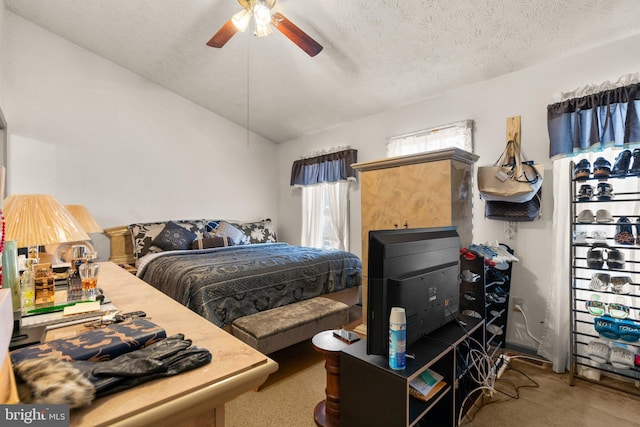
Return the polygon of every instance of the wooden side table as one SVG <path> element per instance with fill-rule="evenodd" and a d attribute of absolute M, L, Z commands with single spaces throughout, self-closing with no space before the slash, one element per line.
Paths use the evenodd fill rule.
<path fill-rule="evenodd" d="M 103 230 L 110 240 L 110 256 L 109 260 L 117 264 L 128 264 L 132 265 L 135 264 L 135 258 L 133 254 L 133 240 L 130 232 L 127 226 L 118 226 L 116 227 L 107 228 Z"/>
<path fill-rule="evenodd" d="M 119 264 L 120 267 L 124 269 L 128 272 L 134 275 L 138 274 L 137 273 L 137 269 L 136 267 L 129 264 Z"/>
<path fill-rule="evenodd" d="M 313 337 L 312 342 L 314 349 L 325 356 L 325 367 L 327 374 L 326 399 L 318 403 L 314 409 L 314 419 L 317 426 L 322 427 L 338 427 L 340 424 L 340 351 L 350 345 L 333 336 L 333 330 L 329 330 L 318 333 Z"/>

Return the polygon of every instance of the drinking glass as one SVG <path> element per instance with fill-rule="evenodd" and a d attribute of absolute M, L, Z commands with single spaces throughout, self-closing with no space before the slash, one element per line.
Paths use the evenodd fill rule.
<path fill-rule="evenodd" d="M 79 273 L 81 278 L 82 286 L 82 290 L 83 300 L 88 301 L 96 301 L 98 275 L 99 273 L 99 264 L 90 262 L 87 263 L 84 263 L 79 266 Z"/>

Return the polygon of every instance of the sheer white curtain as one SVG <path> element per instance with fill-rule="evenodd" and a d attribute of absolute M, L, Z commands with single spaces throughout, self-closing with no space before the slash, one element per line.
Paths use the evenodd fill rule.
<path fill-rule="evenodd" d="M 458 122 L 412 133 L 389 138 L 387 145 L 387 157 L 393 157 L 403 155 L 413 154 L 437 150 L 455 147 L 465 150 L 469 152 L 473 152 L 472 130 L 473 126 L 473 120 L 466 120 Z"/>
<path fill-rule="evenodd" d="M 545 326 L 538 350 L 538 354 L 551 361 L 555 372 L 564 372 L 568 365 L 569 339 L 570 327 L 569 320 L 570 304 L 569 300 L 570 294 L 569 272 L 570 264 L 569 258 L 570 228 L 569 222 L 570 208 L 570 201 L 573 196 L 570 192 L 569 180 L 570 176 L 570 163 L 572 159 L 565 158 L 557 160 L 553 164 L 553 190 L 554 200 L 553 223 L 553 240 L 551 244 L 552 255 L 550 281 L 547 293 L 549 301 L 545 318 Z"/>
<path fill-rule="evenodd" d="M 357 162 L 357 150 L 346 147 L 335 147 L 310 157 L 306 157 L 293 162 L 290 185 L 302 188 L 302 221 L 301 244 L 305 246 L 330 249 L 349 250 L 349 201 L 348 197 L 349 183 L 356 180 L 357 172 L 350 166 Z"/>
<path fill-rule="evenodd" d="M 302 187 L 302 229 L 301 242 L 302 246 L 322 248 L 323 243 L 324 203 L 323 187 L 328 184 L 319 184 Z"/>
<path fill-rule="evenodd" d="M 327 193 L 330 210 L 331 220 L 337 241 L 339 250 L 349 250 L 349 230 L 348 199 L 349 181 L 338 181 L 327 185 Z"/>
<path fill-rule="evenodd" d="M 328 182 L 302 187 L 302 214 L 303 216 L 301 245 L 320 248 L 329 248 L 343 250 L 349 250 L 348 194 L 349 186 L 349 181 L 343 180 L 334 182 Z"/>

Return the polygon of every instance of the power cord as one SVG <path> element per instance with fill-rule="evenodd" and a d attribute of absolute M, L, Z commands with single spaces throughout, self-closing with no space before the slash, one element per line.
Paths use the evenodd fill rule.
<path fill-rule="evenodd" d="M 528 321 L 526 315 L 524 311 L 520 305 L 516 304 L 513 308 L 522 314 L 525 321 L 525 326 L 527 334 L 539 344 L 541 343 L 540 339 L 539 339 L 532 334 L 529 330 Z"/>
<path fill-rule="evenodd" d="M 465 333 L 466 338 L 464 341 L 468 349 L 464 362 L 466 366 L 465 373 L 469 374 L 472 380 L 476 382 L 479 386 L 467 392 L 465 397 L 461 403 L 457 423 L 458 427 L 466 416 L 471 421 L 474 419 L 468 417 L 470 410 L 463 414 L 463 410 L 469 399 L 478 391 L 482 391 L 482 405 L 478 406 L 474 401 L 473 406 L 479 409 L 485 406 L 484 397 L 493 397 L 493 394 L 498 393 L 505 395 L 508 399 L 497 400 L 486 403 L 487 404 L 496 403 L 509 400 L 519 399 L 519 389 L 526 387 L 539 387 L 539 384 L 532 379 L 525 373 L 511 365 L 510 359 L 525 356 L 510 356 L 509 359 L 502 357 L 501 358 L 506 365 L 506 369 L 512 370 L 519 373 L 532 383 L 527 385 L 520 385 L 511 379 L 505 379 L 497 378 L 498 372 L 493 360 L 488 354 L 485 348 L 479 341 L 472 337 L 466 329 L 466 323 L 462 322 L 447 306 L 446 308 L 452 317 Z M 511 384 L 514 389 L 513 395 L 501 389 L 496 388 L 496 383 L 500 381 Z M 471 343 L 475 343 L 480 350 L 471 347 Z M 524 315 L 524 313 L 519 305 L 515 307 Z"/>
<path fill-rule="evenodd" d="M 519 399 L 519 390 L 522 388 L 538 388 L 539 384 L 524 372 L 512 366 L 510 360 L 503 359 L 507 366 L 507 369 L 518 373 L 524 376 L 531 384 L 518 384 L 515 380 L 508 378 L 496 378 L 496 382 L 507 383 L 513 386 L 514 390 L 514 395 L 510 394 L 493 386 L 493 390 L 508 397 L 508 399 L 494 400 L 486 402 L 484 399 L 487 394 L 483 392 L 481 403 L 480 405 L 474 402 L 473 406 L 479 410 L 487 405 Z M 475 416 L 471 417 L 469 411 L 462 418 L 462 411 L 461 411 L 458 418 L 458 426 L 460 426 L 465 416 L 470 423 L 474 420 Z M 463 401 L 461 408 L 463 408 L 466 401 L 470 396 L 478 390 L 486 389 L 484 386 L 480 386 L 470 392 Z M 516 356 L 510 356 L 510 359 L 519 358 Z"/>
<path fill-rule="evenodd" d="M 483 396 L 491 396 L 496 392 L 501 392 L 495 389 L 495 383 L 497 375 L 493 361 L 491 357 L 487 352 L 483 344 L 470 335 L 466 328 L 466 324 L 463 322 L 446 306 L 450 314 L 463 331 L 466 337 L 463 343 L 467 346 L 468 350 L 464 362 L 466 368 L 465 373 L 469 375 L 474 382 L 479 386 L 467 392 L 465 397 L 461 403 L 457 423 L 458 426 L 463 418 L 463 410 L 468 400 L 478 391 L 482 391 Z M 477 348 L 473 348 L 472 344 L 476 344 Z"/>
<path fill-rule="evenodd" d="M 517 389 L 524 388 L 539 388 L 539 384 L 528 375 L 522 371 L 518 369 L 513 367 L 510 362 L 508 362 L 509 368 L 509 369 L 518 373 L 522 375 L 533 384 L 523 385 L 517 385 Z"/>

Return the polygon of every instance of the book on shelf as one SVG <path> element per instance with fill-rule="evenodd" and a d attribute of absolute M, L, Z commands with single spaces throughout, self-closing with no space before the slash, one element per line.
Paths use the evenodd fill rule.
<path fill-rule="evenodd" d="M 410 381 L 409 386 L 409 391 L 410 395 L 425 401 L 430 399 L 439 391 L 446 386 L 446 382 L 444 381 L 444 377 L 431 369 L 428 369 L 424 371 L 417 377 Z"/>

